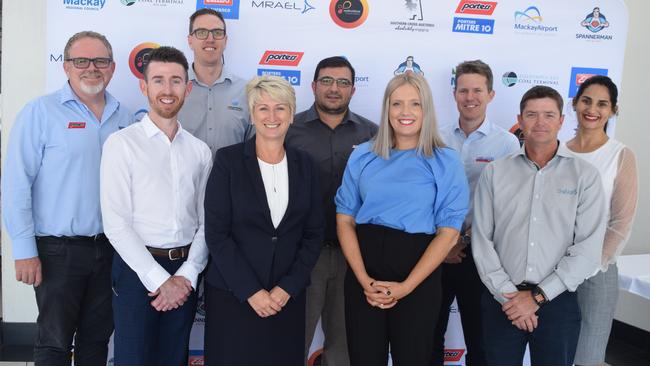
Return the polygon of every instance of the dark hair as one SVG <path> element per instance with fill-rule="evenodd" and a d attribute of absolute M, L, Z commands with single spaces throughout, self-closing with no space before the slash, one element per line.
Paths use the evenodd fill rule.
<path fill-rule="evenodd" d="M 353 67 L 349 61 L 345 58 L 340 56 L 329 57 L 324 59 L 319 62 L 315 70 L 314 77 L 313 81 L 317 81 L 320 70 L 324 68 L 329 68 L 346 67 L 350 70 L 352 79 L 352 84 L 356 83 L 355 82 L 355 71 Z"/>
<path fill-rule="evenodd" d="M 484 76 L 487 80 L 487 87 L 488 91 L 493 91 L 493 80 L 494 80 L 492 71 L 489 65 L 480 60 L 474 60 L 472 61 L 465 61 L 461 63 L 456 66 L 456 81 L 464 74 L 478 74 Z M 454 87 L 454 89 L 456 88 L 457 82 Z"/>
<path fill-rule="evenodd" d="M 149 65 L 153 62 L 176 63 L 181 65 L 184 69 L 185 73 L 185 80 L 188 81 L 188 62 L 183 52 L 173 47 L 167 46 L 162 46 L 152 50 L 149 54 L 149 57 L 144 69 L 143 73 L 146 81 Z"/>
<path fill-rule="evenodd" d="M 593 85 L 599 85 L 604 86 L 608 90 L 613 113 L 617 113 L 618 109 L 617 100 L 618 102 L 618 89 L 614 82 L 607 76 L 600 75 L 596 75 L 591 77 L 582 83 L 579 88 L 572 102 L 573 106 L 575 107 L 580 97 L 583 95 L 587 88 Z"/>
<path fill-rule="evenodd" d="M 547 86 L 537 85 L 528 90 L 522 97 L 520 104 L 520 114 L 522 114 L 527 102 L 530 100 L 537 99 L 549 98 L 555 101 L 559 110 L 560 114 L 562 114 L 563 108 L 563 101 L 562 97 L 556 90 L 552 88 Z"/>
<path fill-rule="evenodd" d="M 221 20 L 224 25 L 224 32 L 226 29 L 226 24 L 223 15 L 219 12 L 211 8 L 202 8 L 197 10 L 189 17 L 189 33 L 190 35 L 193 31 L 193 25 L 196 18 L 202 15 L 211 15 L 215 16 L 219 19 Z"/>

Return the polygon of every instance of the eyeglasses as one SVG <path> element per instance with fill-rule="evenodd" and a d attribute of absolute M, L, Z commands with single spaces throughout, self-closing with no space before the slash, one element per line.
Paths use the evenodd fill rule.
<path fill-rule="evenodd" d="M 333 77 L 325 76 L 317 80 L 321 85 L 326 86 L 330 86 L 334 84 L 336 82 L 337 86 L 340 88 L 347 88 L 353 86 L 352 81 L 349 80 L 344 78 L 334 79 Z"/>
<path fill-rule="evenodd" d="M 75 68 L 82 69 L 87 69 L 90 65 L 91 61 L 95 67 L 99 69 L 103 69 L 108 68 L 111 64 L 113 60 L 110 58 L 103 57 L 93 58 L 77 57 L 79 58 L 69 58 L 64 61 L 71 61 Z"/>
<path fill-rule="evenodd" d="M 224 38 L 226 34 L 226 30 L 224 29 L 218 28 L 212 29 L 198 28 L 191 32 L 191 35 L 194 35 L 197 39 L 202 40 L 203 40 L 207 39 L 209 34 L 211 33 L 213 38 L 216 40 L 220 40 Z"/>

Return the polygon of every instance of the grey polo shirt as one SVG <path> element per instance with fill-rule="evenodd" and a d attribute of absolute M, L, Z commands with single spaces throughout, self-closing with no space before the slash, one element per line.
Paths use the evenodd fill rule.
<path fill-rule="evenodd" d="M 370 139 L 376 134 L 378 126 L 367 119 L 348 110 L 343 120 L 335 129 L 331 129 L 328 125 L 321 121 L 314 104 L 311 108 L 296 115 L 285 139 L 285 145 L 306 151 L 312 158 L 319 169 L 320 179 L 326 223 L 325 236 L 325 241 L 337 242 L 336 227 L 336 207 L 334 203 L 336 192 L 341 183 L 343 174 L 349 157 L 354 147 Z"/>
<path fill-rule="evenodd" d="M 502 303 L 506 301 L 502 294 L 517 291 L 516 285 L 524 282 L 538 284 L 550 301 L 566 290 L 573 291 L 588 277 L 592 275 L 599 269 L 607 217 L 602 183 L 597 169 L 585 161 L 575 157 L 562 145 L 548 164 L 541 169 L 527 157 L 523 146 L 517 153 L 491 163 L 484 170 L 478 182 L 475 194 L 472 239 L 473 256 L 482 281 L 498 301 Z"/>
<path fill-rule="evenodd" d="M 192 65 L 189 71 L 189 78 L 193 84 L 193 88 L 179 113 L 179 120 L 185 129 L 204 142 L 210 147 L 213 157 L 219 148 L 242 142 L 254 135 L 254 128 L 249 121 L 249 113 L 245 89 L 246 81 L 232 74 L 224 67 L 220 78 L 212 85 L 207 85 L 198 81 Z"/>

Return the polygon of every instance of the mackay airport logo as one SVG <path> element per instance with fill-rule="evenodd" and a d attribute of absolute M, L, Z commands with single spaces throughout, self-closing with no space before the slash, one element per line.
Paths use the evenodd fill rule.
<path fill-rule="evenodd" d="M 82 10 L 97 11 L 102 10 L 107 0 L 63 0 L 63 4 L 66 9 L 75 10 Z"/>
<path fill-rule="evenodd" d="M 363 24 L 367 19 L 369 11 L 368 0 L 331 0 L 329 11 L 331 17 L 334 22 L 341 27 L 349 29 L 355 28 Z"/>
<path fill-rule="evenodd" d="M 240 0 L 197 0 L 197 10 L 203 8 L 209 8 L 214 9 L 222 14 L 225 19 L 239 19 L 239 14 Z"/>
<path fill-rule="evenodd" d="M 129 66 L 134 76 L 139 79 L 144 79 L 144 69 L 149 60 L 149 55 L 152 50 L 156 48 L 160 47 L 160 45 L 152 42 L 146 42 L 138 45 L 132 50 L 129 56 Z"/>
<path fill-rule="evenodd" d="M 550 35 L 555 34 L 559 31 L 557 26 L 545 24 L 541 13 L 538 7 L 534 6 L 530 6 L 524 10 L 516 11 L 514 15 L 515 22 L 514 23 L 514 28 L 516 32 L 521 33 L 529 34 Z"/>
<path fill-rule="evenodd" d="M 495 21 L 489 18 L 461 17 L 454 17 L 452 29 L 453 32 L 483 34 L 493 34 Z M 491 16 L 495 10 L 498 2 L 485 1 L 461 0 L 454 13 L 464 15 L 472 15 Z"/>
<path fill-rule="evenodd" d="M 390 26 L 396 31 L 419 32 L 419 33 L 428 32 L 436 25 L 425 21 L 424 13 L 422 4 L 426 0 L 410 0 L 412 1 L 407 1 L 402 5 L 395 5 L 393 14 L 400 17 L 396 20 L 390 21 Z"/>
<path fill-rule="evenodd" d="M 601 31 L 606 28 L 609 28 L 610 24 L 605 15 L 601 13 L 599 7 L 595 7 L 580 23 L 581 26 L 587 29 L 590 33 L 577 33 L 576 36 L 577 39 L 583 39 L 596 41 L 605 40 L 612 40 L 614 36 L 607 34 L 600 34 Z"/>
<path fill-rule="evenodd" d="M 592 76 L 599 75 L 608 76 L 608 69 L 596 68 L 572 67 L 571 72 L 571 78 L 569 84 L 569 98 L 573 98 L 576 94 L 579 87 L 583 83 Z"/>
<path fill-rule="evenodd" d="M 266 66 L 297 67 L 302 59 L 304 52 L 282 51 L 267 50 L 262 56 L 259 62 L 259 65 Z M 298 70 L 294 70 L 263 68 L 261 68 L 256 71 L 258 76 L 266 75 L 279 76 L 284 78 L 292 85 L 296 86 L 300 85 L 301 77 L 301 72 Z"/>
<path fill-rule="evenodd" d="M 527 86 L 542 85 L 551 87 L 556 88 L 559 86 L 559 77 L 555 75 L 550 75 L 534 73 L 520 73 L 513 71 L 508 71 L 503 74 L 502 78 L 502 82 L 504 86 L 508 87 L 512 87 L 518 84 L 526 85 Z"/>
<path fill-rule="evenodd" d="M 312 10 L 315 10 L 315 7 L 310 4 L 308 0 L 296 1 L 257 1 L 253 0 L 250 7 L 255 8 L 281 10 L 293 12 L 299 12 L 300 14 L 304 14 Z"/>

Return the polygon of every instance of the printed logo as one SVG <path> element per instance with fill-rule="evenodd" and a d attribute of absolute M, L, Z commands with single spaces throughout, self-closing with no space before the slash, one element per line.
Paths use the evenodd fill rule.
<path fill-rule="evenodd" d="M 136 0 L 121 0 L 121 2 L 123 5 L 130 6 L 134 4 L 135 4 Z"/>
<path fill-rule="evenodd" d="M 86 122 L 74 122 L 70 121 L 68 125 L 68 129 L 85 129 L 86 125 Z"/>
<path fill-rule="evenodd" d="M 519 141 L 520 147 L 524 145 L 525 139 L 523 132 L 520 127 L 518 122 L 515 122 L 515 124 L 508 131 L 517 137 Z"/>
<path fill-rule="evenodd" d="M 397 31 L 422 32 L 429 32 L 431 28 L 435 27 L 435 24 L 424 22 L 424 14 L 422 6 L 423 0 L 407 0 L 404 5 L 399 7 L 399 9 L 395 9 L 395 13 L 401 14 L 400 20 L 390 21 L 390 25 Z"/>
<path fill-rule="evenodd" d="M 603 30 L 604 28 L 608 28 L 610 25 L 605 16 L 600 11 L 600 7 L 595 7 L 591 13 L 587 14 L 585 18 L 581 21 L 580 25 L 590 31 L 591 33 L 576 33 L 576 39 L 584 39 L 593 41 L 610 40 L 614 39 L 612 35 L 604 34 L 596 34 Z"/>
<path fill-rule="evenodd" d="M 535 34 L 539 34 L 558 33 L 558 26 L 550 26 L 543 24 L 543 18 L 539 9 L 535 6 L 531 6 L 522 11 L 516 11 L 514 15 L 515 18 L 514 29 L 522 33 Z"/>
<path fill-rule="evenodd" d="M 505 73 L 502 78 L 502 82 L 505 86 L 510 87 L 514 86 L 517 82 L 518 81 L 517 74 L 514 72 L 510 71 Z"/>
<path fill-rule="evenodd" d="M 196 9 L 206 8 L 210 8 L 214 9 L 222 14 L 225 19 L 239 19 L 239 14 L 240 0 L 197 0 L 197 5 Z"/>
<path fill-rule="evenodd" d="M 138 45 L 132 50 L 129 56 L 129 66 L 134 76 L 139 79 L 144 79 L 144 74 L 143 76 L 144 68 L 149 60 L 149 53 L 154 49 L 161 46 L 157 44 L 152 42 L 146 42 Z"/>
<path fill-rule="evenodd" d="M 462 0 L 459 4 L 456 10 L 456 13 L 461 14 L 486 15 L 492 15 L 497 6 L 497 2 L 483 1 Z"/>
<path fill-rule="evenodd" d="M 204 364 L 204 351 L 200 350 L 190 350 L 189 353 L 188 362 L 188 366 L 203 366 Z"/>
<path fill-rule="evenodd" d="M 558 194 L 565 195 L 577 195 L 577 188 L 558 188 L 557 191 Z"/>
<path fill-rule="evenodd" d="M 320 348 L 310 355 L 308 360 L 307 362 L 307 366 L 320 366 L 322 363 L 322 356 L 323 350 L 324 349 Z"/>
<path fill-rule="evenodd" d="M 425 75 L 424 74 L 419 65 L 414 61 L 414 57 L 412 56 L 408 56 L 405 61 L 400 64 L 394 72 L 394 75 L 397 75 L 413 73 L 421 75 Z"/>
<path fill-rule="evenodd" d="M 75 10 L 85 10 L 96 11 L 101 10 L 104 6 L 107 0 L 63 0 L 63 4 L 66 9 Z"/>
<path fill-rule="evenodd" d="M 456 362 L 460 361 L 462 357 L 465 352 L 465 349 L 445 349 L 444 352 L 444 362 Z"/>
<path fill-rule="evenodd" d="M 368 0 L 331 0 L 329 9 L 332 20 L 341 27 L 349 29 L 356 28 L 365 22 L 368 16 L 369 11 Z"/>
<path fill-rule="evenodd" d="M 260 76 L 265 75 L 278 76 L 283 78 L 289 82 L 290 84 L 295 86 L 300 85 L 301 72 L 297 70 L 286 70 L 264 69 L 257 69 L 257 75 Z"/>
<path fill-rule="evenodd" d="M 469 33 L 486 34 L 493 34 L 494 26 L 494 19 L 463 18 L 459 17 L 454 17 L 453 28 L 452 27 L 453 32 Z"/>
<path fill-rule="evenodd" d="M 300 2 L 280 1 L 257 1 L 253 0 L 251 3 L 252 8 L 278 9 L 294 11 L 299 11 L 303 14 L 316 8 L 310 4 L 309 4 L 308 0 L 302 0 L 302 5 Z"/>
<path fill-rule="evenodd" d="M 137 0 L 137 2 L 147 4 L 149 5 L 162 7 L 170 5 L 182 5 L 184 4 L 184 0 Z"/>
<path fill-rule="evenodd" d="M 512 87 L 517 84 L 532 85 L 543 85 L 548 86 L 555 87 L 559 86 L 559 77 L 554 75 L 537 74 L 529 73 L 518 73 L 514 71 L 509 71 L 504 73 L 502 77 L 502 84 L 508 87 Z"/>
<path fill-rule="evenodd" d="M 298 66 L 303 56 L 304 52 L 277 51 L 273 51 L 267 50 L 263 55 L 259 62 L 260 65 L 292 66 Z"/>
<path fill-rule="evenodd" d="M 576 94 L 578 89 L 581 84 L 591 77 L 597 75 L 601 75 L 608 76 L 608 69 L 594 68 L 572 67 L 571 72 L 571 76 L 569 84 L 569 92 L 568 97 L 573 98 Z"/>
<path fill-rule="evenodd" d="M 494 161 L 494 157 L 488 156 L 478 156 L 475 158 L 475 162 L 480 163 L 489 163 L 493 161 Z"/>

